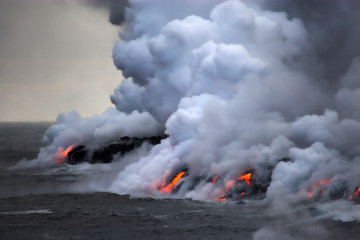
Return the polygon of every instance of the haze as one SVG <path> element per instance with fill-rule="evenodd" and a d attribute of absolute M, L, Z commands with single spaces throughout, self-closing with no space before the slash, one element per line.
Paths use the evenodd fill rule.
<path fill-rule="evenodd" d="M 118 38 L 119 27 L 111 25 L 108 21 L 108 13 L 103 9 L 95 8 L 85 4 L 79 0 L 75 1 L 66 0 L 58 1 L 35 0 L 31 1 L 11 0 L 0 0 L 0 121 L 54 121 L 59 113 L 76 110 L 84 117 L 103 112 L 106 108 L 112 106 L 109 96 L 121 80 L 121 73 L 115 68 L 111 57 L 113 45 Z"/>

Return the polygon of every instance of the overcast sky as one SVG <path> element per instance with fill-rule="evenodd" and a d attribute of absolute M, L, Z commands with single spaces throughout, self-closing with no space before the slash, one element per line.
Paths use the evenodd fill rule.
<path fill-rule="evenodd" d="M 83 116 L 89 116 L 95 113 L 102 113 L 107 107 L 112 106 L 109 97 L 113 90 L 122 80 L 121 74 L 115 67 L 111 58 L 113 45 L 118 39 L 119 27 L 111 25 L 108 21 L 108 13 L 103 9 L 97 9 L 73 0 L 34 0 L 30 1 L 22 0 L 0 0 L 0 121 L 54 121 L 59 113 L 76 110 Z"/>

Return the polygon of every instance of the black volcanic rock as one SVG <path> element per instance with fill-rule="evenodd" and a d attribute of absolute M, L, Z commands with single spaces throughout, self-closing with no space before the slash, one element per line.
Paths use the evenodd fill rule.
<path fill-rule="evenodd" d="M 118 154 L 123 155 L 126 153 L 130 152 L 135 149 L 140 147 L 143 143 L 144 142 L 142 139 L 136 138 L 130 138 L 126 137 L 128 138 L 123 138 L 122 137 L 121 142 L 111 144 L 107 146 L 101 148 L 95 151 L 92 156 L 91 163 L 109 163 L 112 161 L 113 155 Z"/>
<path fill-rule="evenodd" d="M 81 163 L 86 161 L 87 150 L 85 146 L 83 145 L 79 145 L 75 147 L 68 153 L 67 158 L 67 163 L 70 164 L 74 165 L 75 164 Z"/>
<path fill-rule="evenodd" d="M 167 137 L 167 134 L 162 136 L 155 136 L 142 138 L 132 137 L 128 137 L 126 136 L 117 141 L 113 142 L 108 145 L 92 151 L 87 148 L 86 146 L 82 145 L 77 146 L 72 150 L 68 153 L 67 159 L 67 163 L 72 165 L 77 164 L 84 162 L 95 163 L 109 163 L 113 160 L 113 156 L 116 154 L 123 155 L 132 151 L 138 148 L 145 142 L 149 143 L 153 145 L 160 144 L 161 140 Z"/>

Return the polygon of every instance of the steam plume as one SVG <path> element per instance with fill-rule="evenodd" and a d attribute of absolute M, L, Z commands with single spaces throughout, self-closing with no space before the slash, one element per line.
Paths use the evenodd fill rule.
<path fill-rule="evenodd" d="M 49 163 L 59 147 L 66 147 L 75 143 L 100 145 L 125 135 L 133 136 L 157 134 L 165 130 L 169 137 L 153 148 L 148 155 L 130 164 L 119 173 L 115 182 L 108 186 L 108 190 L 122 194 L 164 196 L 156 188 L 162 178 L 181 166 L 187 166 L 190 170 L 187 178 L 194 179 L 200 176 L 220 175 L 224 181 L 234 179 L 245 169 L 254 169 L 260 181 L 268 181 L 269 169 L 273 169 L 270 185 L 266 194 L 269 200 L 282 200 L 297 201 L 305 199 L 311 190 L 321 179 L 327 179 L 327 187 L 323 197 L 330 198 L 340 192 L 346 198 L 360 183 L 360 80 L 360 48 L 357 43 L 360 32 L 356 23 L 359 17 L 353 13 L 359 9 L 360 3 L 353 1 L 269 1 L 149 1 L 131 0 L 126 11 L 125 28 L 120 41 L 115 44 L 113 52 L 114 63 L 126 78 L 111 96 L 111 100 L 119 111 L 109 110 L 102 115 L 83 120 L 75 113 L 59 115 L 58 124 L 49 129 L 44 139 L 47 146 L 42 149 L 36 162 Z M 220 199 L 224 187 L 202 181 L 194 187 L 184 186 L 175 195 L 206 200 Z M 283 158 L 291 158 L 286 162 L 278 162 Z"/>

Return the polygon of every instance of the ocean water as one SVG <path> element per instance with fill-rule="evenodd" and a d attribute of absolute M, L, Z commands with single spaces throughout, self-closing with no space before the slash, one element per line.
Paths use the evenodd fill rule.
<path fill-rule="evenodd" d="M 130 196 L 97 191 L 85 186 L 92 179 L 104 175 L 111 166 L 105 164 L 72 166 L 61 165 L 54 168 L 12 170 L 8 169 L 24 158 L 29 159 L 35 158 L 41 146 L 42 136 L 51 123 L 0 123 L 0 239 L 190 239 L 335 239 L 360 239 L 360 205 L 344 200 L 329 202 L 313 202 L 303 203 L 278 211 L 274 210 L 262 201 L 234 202 L 204 202 L 187 199 L 168 199 L 134 198 Z"/>
<path fill-rule="evenodd" d="M 46 185 L 52 184 L 52 176 L 37 174 L 37 170 L 30 170 L 8 171 L 11 166 L 13 166 L 22 159 L 31 159 L 36 158 L 39 149 L 42 145 L 42 138 L 46 130 L 50 127 L 52 123 L 46 122 L 41 123 L 0 123 L 0 198 L 22 195 L 32 193 L 40 193 L 43 188 L 44 192 L 48 187 Z"/>

